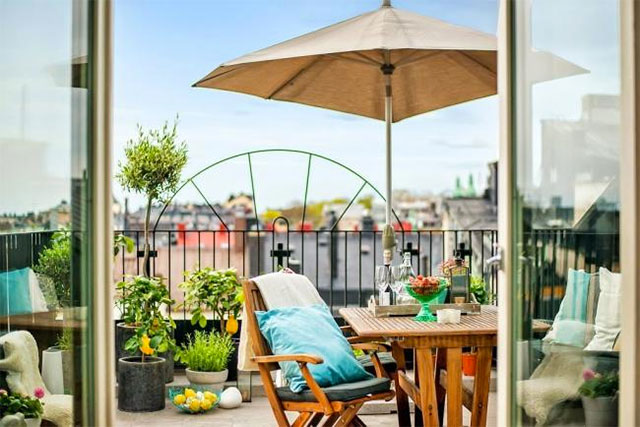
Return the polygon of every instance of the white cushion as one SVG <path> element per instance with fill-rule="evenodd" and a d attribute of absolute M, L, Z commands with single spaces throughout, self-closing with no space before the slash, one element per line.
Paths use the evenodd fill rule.
<path fill-rule="evenodd" d="M 33 313 L 46 312 L 48 311 L 48 307 L 39 283 L 37 276 L 33 270 L 29 269 L 29 283 L 31 300 L 32 310 Z"/>
<path fill-rule="evenodd" d="M 616 339 L 621 329 L 620 314 L 620 305 L 621 295 L 620 291 L 621 283 L 621 274 L 611 272 L 602 266 L 599 270 L 600 282 L 600 291 L 595 320 L 595 334 L 593 338 L 585 348 L 585 350 L 594 351 L 608 351 L 612 349 Z"/>

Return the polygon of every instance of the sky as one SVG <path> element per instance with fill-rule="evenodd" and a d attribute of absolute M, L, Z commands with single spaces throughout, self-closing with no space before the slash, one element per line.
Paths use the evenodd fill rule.
<path fill-rule="evenodd" d="M 226 0 L 114 0 L 113 105 L 113 170 L 122 158 L 126 141 L 136 135 L 136 126 L 157 127 L 179 115 L 179 137 L 188 143 L 189 160 L 182 176 L 190 177 L 206 166 L 238 153 L 260 149 L 293 148 L 327 156 L 357 171 L 381 191 L 384 187 L 384 124 L 379 121 L 291 103 L 268 101 L 248 95 L 190 87 L 193 83 L 225 61 L 377 8 L 380 0 Z M 85 122 L 86 90 L 70 88 L 70 59 L 86 55 L 86 43 L 79 43 L 71 0 L 0 0 L 0 159 L 14 159 L 0 167 L 0 212 L 27 212 L 47 209 L 70 197 L 71 178 L 81 178 L 85 161 L 78 146 L 87 130 L 75 124 Z M 619 45 L 617 0 L 534 0 L 530 11 L 532 35 L 519 28 L 521 59 L 529 36 L 533 47 L 549 51 L 585 69 L 585 73 L 537 84 L 531 91 L 531 135 L 518 143 L 530 145 L 534 185 L 540 180 L 541 122 L 546 119 L 580 120 L 584 94 L 619 94 Z M 484 186 L 488 163 L 498 158 L 498 99 L 493 96 L 409 118 L 394 125 L 394 188 L 424 193 L 450 192 L 457 176 L 474 175 L 478 190 Z M 252 157 L 258 210 L 279 207 L 303 199 L 307 156 L 274 154 Z M 394 0 L 394 6 L 486 32 L 496 34 L 498 8 L 495 0 Z M 225 199 L 230 193 L 252 189 L 246 157 L 210 170 L 199 176 L 197 183 L 211 202 Z M 353 196 L 362 183 L 347 171 L 327 162 L 313 160 L 308 201 Z M 202 201 L 190 187 L 178 196 L 178 201 Z M 121 201 L 126 196 L 114 179 L 114 196 Z M 130 195 L 132 209 L 140 203 L 139 197 Z M 525 71 L 531 67 L 530 58 L 524 61 Z"/>
<path fill-rule="evenodd" d="M 125 142 L 136 134 L 136 125 L 155 127 L 179 115 L 178 135 L 189 144 L 189 161 L 183 175 L 188 178 L 209 164 L 235 154 L 258 149 L 294 148 L 327 156 L 359 172 L 381 191 L 384 187 L 384 124 L 378 121 L 302 105 L 265 100 L 247 95 L 190 87 L 194 83 L 223 62 L 379 7 L 379 0 L 273 1 L 205 1 L 115 0 L 114 51 L 114 170 L 122 156 Z M 410 118 L 394 125 L 394 188 L 411 190 L 420 193 L 439 193 L 453 189 L 456 176 L 473 175 L 479 188 L 484 187 L 488 163 L 497 159 L 497 98 L 491 97 Z M 307 156 L 275 155 L 254 156 L 254 178 L 259 209 L 286 205 L 303 198 Z M 497 5 L 495 0 L 437 0 L 423 1 L 395 0 L 393 6 L 495 34 L 497 26 Z M 334 165 L 313 160 L 308 200 L 353 196 L 361 181 Z M 244 159 L 210 171 L 199 179 L 198 185 L 212 202 L 224 198 L 231 192 L 251 190 L 247 163 Z M 198 200 L 194 190 L 186 190 L 177 197 L 182 201 Z M 115 183 L 115 196 L 120 199 L 125 195 Z M 129 196 L 132 206 L 140 204 L 140 198 Z"/>

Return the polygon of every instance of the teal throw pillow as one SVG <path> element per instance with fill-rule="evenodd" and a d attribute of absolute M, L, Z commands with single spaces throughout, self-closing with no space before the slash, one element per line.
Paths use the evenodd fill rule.
<path fill-rule="evenodd" d="M 0 317 L 5 316 L 31 313 L 32 309 L 29 282 L 29 268 L 26 268 L 7 272 L 0 273 Z"/>
<path fill-rule="evenodd" d="M 293 354 L 310 354 L 322 357 L 324 362 L 320 364 L 311 364 L 307 365 L 313 377 L 321 387 L 325 387 L 364 380 L 372 378 L 355 358 L 350 345 L 342 333 L 326 305 L 322 304 L 303 307 L 289 307 L 273 309 L 266 312 L 256 312 L 259 327 L 263 335 L 269 344 L 274 355 Z M 307 387 L 306 382 L 296 362 L 282 362 L 280 365 L 284 376 L 289 382 L 290 389 L 294 392 L 301 392 Z"/>

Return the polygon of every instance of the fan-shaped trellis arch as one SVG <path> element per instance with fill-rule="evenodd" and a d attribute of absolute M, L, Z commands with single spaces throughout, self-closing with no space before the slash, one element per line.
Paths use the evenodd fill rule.
<path fill-rule="evenodd" d="M 367 180 L 364 176 L 353 169 L 333 159 L 323 155 L 303 150 L 279 148 L 248 151 L 236 154 L 217 161 L 205 167 L 183 182 L 177 190 L 166 202 L 156 220 L 153 229 L 155 231 L 163 215 L 178 194 L 190 184 L 192 185 L 203 200 L 222 224 L 227 227 L 224 221 L 203 193 L 194 180 L 203 173 L 217 166 L 229 161 L 240 158 L 246 157 L 248 161 L 248 172 L 250 177 L 251 187 L 251 194 L 256 223 L 259 223 L 258 213 L 258 209 L 256 205 L 256 189 L 253 172 L 252 161 L 252 156 L 269 153 L 290 153 L 303 155 L 308 157 L 307 164 L 303 204 L 302 223 L 304 223 L 306 216 L 307 200 L 312 163 L 314 158 L 329 162 L 347 171 L 361 180 L 362 183 L 357 191 L 350 200 L 343 211 L 338 217 L 332 227 L 334 229 L 353 203 L 366 187 L 372 189 L 383 201 L 387 201 L 380 191 Z M 393 210 L 393 214 L 402 231 L 404 232 L 403 224 Z"/>

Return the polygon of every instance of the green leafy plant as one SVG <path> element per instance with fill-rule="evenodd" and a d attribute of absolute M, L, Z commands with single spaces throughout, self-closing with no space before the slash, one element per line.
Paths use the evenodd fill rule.
<path fill-rule="evenodd" d="M 216 332 L 207 333 L 202 331 L 195 331 L 193 336 L 188 336 L 188 342 L 177 352 L 176 359 L 187 365 L 189 369 L 201 372 L 220 372 L 227 368 L 229 359 L 234 349 L 233 342 L 229 335 Z"/>
<path fill-rule="evenodd" d="M 60 335 L 57 336 L 57 340 L 56 345 L 60 350 L 64 351 L 71 350 L 72 348 L 73 339 L 72 334 L 72 330 L 68 328 L 65 328 Z"/>
<path fill-rule="evenodd" d="M 6 415 L 18 414 L 19 413 L 23 414 L 25 418 L 40 418 L 43 413 L 43 404 L 39 398 L 29 396 L 14 392 L 10 393 L 0 388 L 0 418 Z M 45 394 L 41 388 L 37 388 L 34 392 L 36 395 L 41 397 Z"/>
<path fill-rule="evenodd" d="M 146 131 L 139 125 L 137 138 L 129 140 L 125 149 L 126 162 L 120 162 L 116 178 L 125 190 L 146 195 L 146 210 L 144 226 L 144 249 L 143 272 L 146 277 L 150 277 L 149 266 L 149 227 L 151 210 L 154 202 L 167 200 L 177 189 L 180 181 L 181 173 L 187 161 L 187 148 L 185 142 L 177 142 L 177 119 L 171 127 L 167 122 L 159 129 L 153 129 Z"/>
<path fill-rule="evenodd" d="M 32 268 L 38 275 L 41 288 L 46 302 L 49 309 L 54 309 L 59 305 L 66 307 L 71 306 L 71 234 L 69 230 L 60 230 L 53 233 L 49 246 L 41 252 L 37 264 Z M 117 255 L 121 249 L 132 252 L 134 247 L 134 241 L 123 234 L 114 235 L 114 255 Z"/>
<path fill-rule="evenodd" d="M 597 373 L 590 369 L 585 369 L 583 372 L 584 383 L 580 387 L 578 391 L 583 396 L 591 398 L 604 397 L 610 397 L 615 396 L 619 389 L 619 373 L 616 371 L 612 371 L 605 373 Z"/>
<path fill-rule="evenodd" d="M 195 271 L 185 273 L 185 281 L 178 286 L 185 292 L 184 306 L 190 311 L 192 326 L 197 324 L 204 329 L 207 323 L 204 311 L 209 309 L 214 315 L 214 319 L 220 320 L 220 331 L 226 330 L 232 336 L 237 330 L 237 318 L 244 302 L 242 286 L 235 269 L 215 270 L 209 267 L 193 270 Z M 225 328 L 225 317 L 227 321 Z"/>
<path fill-rule="evenodd" d="M 62 307 L 68 307 L 71 303 L 71 288 L 70 283 L 71 275 L 71 244 L 70 233 L 66 230 L 62 230 L 54 233 L 50 243 L 40 254 L 38 262 L 33 268 L 36 273 L 44 278 L 45 282 L 49 281 L 51 284 L 58 302 Z M 47 304 L 55 304 L 49 296 Z"/>
<path fill-rule="evenodd" d="M 124 347 L 129 352 L 135 355 L 139 349 L 143 355 L 151 355 L 156 352 L 163 353 L 176 348 L 172 334 L 176 327 L 175 323 L 171 317 L 165 317 L 162 311 L 162 306 L 174 304 L 174 300 L 170 299 L 167 287 L 159 280 L 142 276 L 135 276 L 129 279 L 118 283 L 117 288 L 120 295 L 116 303 L 122 314 L 122 319 L 127 325 L 136 327 L 136 334 L 126 341 Z"/>
<path fill-rule="evenodd" d="M 470 278 L 469 290 L 471 294 L 473 294 L 479 304 L 490 304 L 493 300 L 493 295 L 487 291 L 486 286 L 485 280 L 481 276 L 472 275 Z"/>

